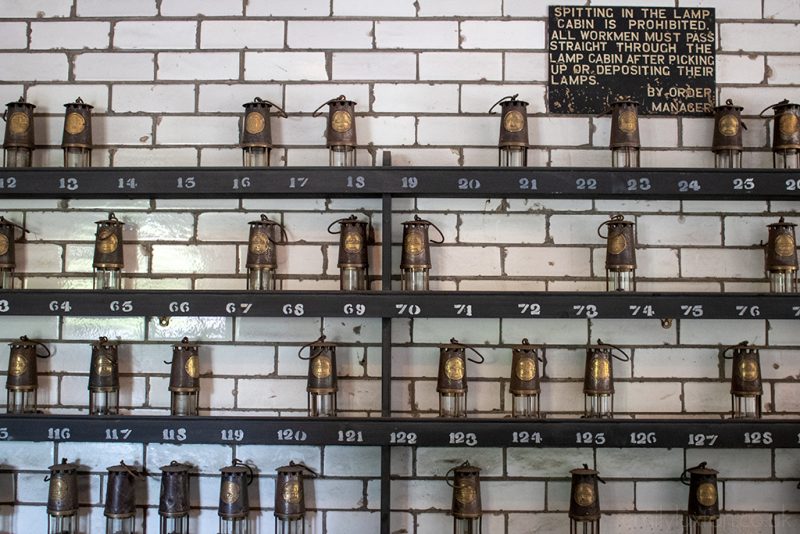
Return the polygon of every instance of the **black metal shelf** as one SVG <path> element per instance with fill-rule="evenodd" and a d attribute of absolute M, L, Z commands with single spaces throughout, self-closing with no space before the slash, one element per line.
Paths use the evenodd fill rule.
<path fill-rule="evenodd" d="M 800 296 L 750 293 L 673 293 L 609 292 L 414 292 L 378 291 L 374 292 L 304 291 L 251 292 L 243 291 L 169 291 L 16 290 L 0 292 L 0 315 L 63 316 L 226 316 L 249 317 L 337 317 L 428 318 L 523 318 L 602 319 L 795 319 L 800 318 Z"/>
<path fill-rule="evenodd" d="M 385 194 L 396 196 L 501 197 L 542 198 L 549 197 L 594 198 L 689 199 L 782 199 L 800 199 L 800 172 L 795 170 L 751 169 L 638 168 L 634 169 L 586 168 L 414 167 L 364 167 L 342 168 L 320 167 L 231 168 L 165 167 L 137 167 L 133 168 L 94 168 L 76 169 L 54 168 L 0 169 L 0 193 L 10 198 L 195 198 L 199 197 L 230 198 L 277 196 L 378 196 Z"/>
<path fill-rule="evenodd" d="M 263 417 L 196 417 L 136 416 L 102 417 L 58 415 L 1 415 L 0 420 L 0 441 L 105 442 L 212 444 L 323 445 L 449 447 L 593 447 L 620 448 L 800 448 L 800 420 L 665 420 L 597 420 L 567 419 L 551 420 L 479 419 L 347 418 L 315 419 L 296 417 L 267 418 Z"/>

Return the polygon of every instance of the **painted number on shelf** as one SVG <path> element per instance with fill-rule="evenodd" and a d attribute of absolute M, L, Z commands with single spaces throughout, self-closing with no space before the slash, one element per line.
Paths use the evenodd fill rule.
<path fill-rule="evenodd" d="M 250 177 L 244 177 L 240 178 L 234 178 L 232 182 L 232 189 L 237 190 L 243 189 L 247 189 L 251 187 L 251 181 Z"/>
<path fill-rule="evenodd" d="M 178 177 L 177 180 L 176 187 L 179 189 L 192 189 L 196 186 L 196 182 L 195 177 Z"/>
<path fill-rule="evenodd" d="M 763 445 L 769 445 L 773 443 L 773 437 L 771 432 L 744 432 L 744 444 Z"/>
<path fill-rule="evenodd" d="M 681 309 L 684 316 L 689 317 L 693 317 L 698 318 L 704 316 L 704 311 L 702 305 L 681 305 Z"/>
<path fill-rule="evenodd" d="M 651 189 L 651 183 L 649 178 L 631 179 L 627 180 L 627 191 L 647 191 Z"/>
<path fill-rule="evenodd" d="M 739 317 L 759 317 L 761 314 L 759 306 L 755 305 L 753 306 L 736 306 L 736 309 Z"/>
<path fill-rule="evenodd" d="M 339 430 L 338 433 L 338 442 L 355 443 L 359 443 L 364 441 L 362 431 L 348 430 L 344 431 Z"/>
<path fill-rule="evenodd" d="M 0 440 L 8 440 L 10 436 L 8 431 L 6 427 L 1 427 L 0 430 Z"/>
<path fill-rule="evenodd" d="M 733 181 L 733 190 L 753 190 L 755 187 L 755 178 L 734 178 Z"/>
<path fill-rule="evenodd" d="M 789 179 L 785 181 L 786 190 L 789 191 L 800 191 L 800 179 Z"/>
<path fill-rule="evenodd" d="M 79 183 L 77 178 L 59 178 L 59 189 L 63 189 L 71 191 L 76 191 L 79 187 Z"/>
<path fill-rule="evenodd" d="M 404 189 L 415 189 L 418 185 L 418 181 L 417 177 L 413 176 L 405 176 L 401 178 L 401 187 Z"/>
<path fill-rule="evenodd" d="M 285 304 L 282 308 L 283 314 L 287 316 L 303 316 L 305 312 L 304 311 L 304 304 Z"/>
<path fill-rule="evenodd" d="M 132 432 L 132 430 L 130 429 L 105 428 L 105 440 L 118 441 L 123 441 L 128 439 Z"/>
<path fill-rule="evenodd" d="M 0 189 L 12 189 L 16 188 L 17 184 L 17 179 L 14 177 L 9 177 L 5 178 L 0 178 Z"/>
<path fill-rule="evenodd" d="M 481 188 L 481 182 L 477 179 L 460 178 L 457 183 L 458 189 L 461 190 L 477 190 Z"/>
<path fill-rule="evenodd" d="M 225 308 L 226 312 L 231 314 L 239 312 L 243 314 L 248 314 L 251 309 L 253 305 L 252 303 L 227 303 Z"/>
<path fill-rule="evenodd" d="M 586 305 L 574 305 L 573 308 L 576 316 L 581 317 L 594 318 L 598 316 L 598 312 L 596 306 L 591 304 Z"/>
<path fill-rule="evenodd" d="M 512 443 L 528 444 L 530 443 L 541 444 L 542 442 L 541 434 L 538 432 L 519 431 L 512 433 Z"/>
<path fill-rule="evenodd" d="M 10 311 L 10 306 L 8 301 L 6 300 L 0 300 L 0 313 L 5 313 Z"/>
<path fill-rule="evenodd" d="M 413 432 L 406 432 L 400 431 L 398 432 L 392 432 L 390 435 L 390 443 L 395 444 L 402 444 L 413 445 L 417 443 L 417 434 Z"/>
<path fill-rule="evenodd" d="M 576 190 L 596 190 L 598 184 L 597 180 L 593 178 L 589 178 L 585 179 L 584 178 L 580 178 L 576 180 Z"/>
<path fill-rule="evenodd" d="M 307 433 L 303 431 L 290 429 L 282 429 L 277 431 L 277 437 L 278 441 L 290 441 L 303 442 L 307 440 Z"/>
<path fill-rule="evenodd" d="M 457 315 L 470 317 L 473 315 L 472 310 L 472 305 L 466 304 L 454 304 L 453 307 L 455 310 Z"/>
<path fill-rule="evenodd" d="M 245 435 L 245 431 L 241 429 L 221 429 L 221 441 L 227 441 L 240 442 L 244 439 Z"/>
<path fill-rule="evenodd" d="M 449 444 L 462 445 L 471 446 L 469 447 L 477 446 L 478 442 L 477 437 L 475 433 L 466 432 L 453 432 L 449 434 Z"/>
<path fill-rule="evenodd" d="M 363 316 L 366 311 L 366 306 L 363 304 L 354 304 L 348 303 L 343 306 L 343 311 L 346 315 L 350 315 Z"/>
<path fill-rule="evenodd" d="M 517 305 L 521 315 L 526 315 L 537 316 L 541 315 L 541 308 L 540 304 L 536 303 L 522 303 Z"/>
<path fill-rule="evenodd" d="M 682 180 L 678 182 L 678 192 L 699 192 L 701 189 L 700 183 L 696 180 Z"/>
<path fill-rule="evenodd" d="M 133 311 L 133 305 L 132 301 L 112 301 L 110 304 L 110 310 L 116 312 L 129 313 Z"/>
<path fill-rule="evenodd" d="M 639 316 L 654 317 L 655 313 L 652 305 L 630 305 L 629 308 L 631 312 L 631 316 Z"/>
<path fill-rule="evenodd" d="M 190 311 L 190 303 L 185 301 L 181 302 L 173 301 L 168 306 L 169 311 L 174 313 L 178 312 L 187 313 Z"/>
<path fill-rule="evenodd" d="M 364 188 L 366 184 L 366 179 L 362 176 L 347 176 L 347 188 L 351 188 L 360 189 Z"/>
<path fill-rule="evenodd" d="M 690 434 L 688 437 L 688 445 L 692 446 L 701 447 L 713 447 L 718 439 L 718 435 L 708 434 Z"/>
<path fill-rule="evenodd" d="M 67 427 L 60 428 L 56 428 L 50 427 L 47 433 L 47 439 L 54 440 L 69 440 L 71 437 L 71 429 Z"/>
<path fill-rule="evenodd" d="M 655 432 L 635 432 L 630 434 L 630 445 L 644 445 L 655 444 L 657 440 Z"/>
<path fill-rule="evenodd" d="M 125 190 L 133 190 L 137 188 L 137 183 L 135 178 L 118 178 L 118 189 Z"/>
<path fill-rule="evenodd" d="M 794 313 L 794 317 L 800 317 L 800 306 L 794 306 L 793 305 L 792 310 Z M 0 302 L 2 302 L 1 300 Z M 1 309 L 0 311 L 2 311 Z"/>
<path fill-rule="evenodd" d="M 578 432 L 576 435 L 576 444 L 583 444 L 604 445 L 606 442 L 605 433 L 582 432 Z"/>
<path fill-rule="evenodd" d="M 518 182 L 520 190 L 537 190 L 538 188 L 537 179 L 520 178 Z"/>
<path fill-rule="evenodd" d="M 49 310 L 55 312 L 61 311 L 67 313 L 72 310 L 71 305 L 69 301 L 51 301 L 48 306 Z"/>
<path fill-rule="evenodd" d="M 187 438 L 187 432 L 185 428 L 179 428 L 175 429 L 162 429 L 162 437 L 163 441 L 185 441 Z"/>
<path fill-rule="evenodd" d="M 414 304 L 396 304 L 395 306 L 398 315 L 406 315 L 415 316 L 421 314 L 421 309 L 418 305 Z"/>
<path fill-rule="evenodd" d="M 296 188 L 304 188 L 307 184 L 309 180 L 307 177 L 290 177 L 289 182 L 289 188 L 295 189 Z"/>

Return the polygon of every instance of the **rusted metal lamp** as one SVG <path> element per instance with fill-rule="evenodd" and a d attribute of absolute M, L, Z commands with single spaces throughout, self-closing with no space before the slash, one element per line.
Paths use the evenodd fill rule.
<path fill-rule="evenodd" d="M 544 362 L 544 348 L 542 348 L 542 359 L 539 358 L 538 347 L 530 345 L 528 339 L 524 338 L 521 344 L 512 347 L 512 370 L 509 390 L 512 395 L 512 416 L 520 418 L 540 418 L 539 396 L 541 392 L 539 362 Z"/>
<path fill-rule="evenodd" d="M 453 488 L 452 513 L 454 519 L 453 528 L 453 534 L 482 534 L 482 510 L 480 484 L 480 468 L 470 465 L 468 461 L 449 470 L 446 475 L 448 484 Z M 450 473 L 454 473 L 452 483 L 449 478 Z"/>
<path fill-rule="evenodd" d="M 5 289 L 13 289 L 14 281 L 14 273 L 16 266 L 16 259 L 15 250 L 16 236 L 15 238 L 16 229 L 20 229 L 25 233 L 29 232 L 25 228 L 10 221 L 0 215 L 0 290 Z"/>
<path fill-rule="evenodd" d="M 639 167 L 640 141 L 638 119 L 638 110 L 639 102 L 627 99 L 620 99 L 611 103 L 609 108 L 603 115 L 611 113 L 610 148 L 612 152 L 612 167 Z"/>
<path fill-rule="evenodd" d="M 439 417 L 466 417 L 468 384 L 466 364 L 467 360 L 480 365 L 484 362 L 484 357 L 475 348 L 458 342 L 455 338 L 451 338 L 450 343 L 439 346 L 440 354 L 437 389 L 439 396 Z M 467 348 L 471 350 L 480 357 L 480 361 L 466 357 Z"/>
<path fill-rule="evenodd" d="M 597 232 L 599 236 L 607 241 L 606 252 L 606 291 L 635 291 L 635 272 L 637 266 L 635 252 L 635 222 L 624 220 L 624 215 L 617 214 L 612 216 L 598 227 Z M 604 226 L 607 226 L 608 233 L 604 236 L 601 232 Z"/>
<path fill-rule="evenodd" d="M 276 280 L 275 273 L 278 264 L 276 246 L 285 244 L 288 240 L 285 229 L 280 223 L 270 220 L 266 215 L 262 214 L 259 219 L 250 222 L 249 240 L 246 264 L 248 275 L 247 290 L 258 291 L 271 291 L 276 289 Z"/>
<path fill-rule="evenodd" d="M 10 343 L 10 353 L 6 387 L 7 391 L 7 413 L 13 414 L 36 413 L 37 405 L 38 377 L 37 372 L 37 357 L 44 358 L 50 357 L 50 351 L 43 343 L 31 340 L 26 336 L 21 336 L 19 341 Z M 40 346 L 47 352 L 43 355 L 37 354 L 36 347 Z"/>
<path fill-rule="evenodd" d="M 684 484 L 689 486 L 688 511 L 685 521 L 684 534 L 717 534 L 717 522 L 720 516 L 718 499 L 717 478 L 718 471 L 707 467 L 706 462 L 701 462 L 698 466 L 688 469 L 682 473 L 681 480 Z M 689 476 L 688 481 L 686 476 L 687 472 Z"/>
<path fill-rule="evenodd" d="M 35 105 L 26 102 L 21 96 L 18 101 L 9 103 L 2 117 L 6 124 L 4 142 L 4 166 L 9 168 L 30 167 L 32 163 L 32 153 L 35 148 L 34 133 L 34 121 L 33 112 Z"/>
<path fill-rule="evenodd" d="M 758 348 L 749 345 L 747 341 L 743 341 L 737 345 L 722 350 L 723 357 L 732 361 L 731 396 L 733 418 L 748 418 L 753 419 L 760 418 L 762 413 L 762 403 L 763 387 L 761 378 L 760 355 Z M 732 350 L 732 356 L 728 357 L 726 353 Z"/>
<path fill-rule="evenodd" d="M 90 398 L 89 409 L 90 415 L 113 415 L 119 412 L 119 394 L 118 345 L 109 341 L 107 337 L 103 336 L 96 342 L 92 343 L 92 350 L 89 383 Z"/>
<path fill-rule="evenodd" d="M 252 101 L 242 105 L 245 109 L 243 126 L 241 131 L 240 144 L 243 151 L 243 167 L 268 167 L 270 163 L 270 153 L 273 146 L 271 134 L 270 115 L 270 108 L 274 107 L 279 110 L 281 116 L 286 118 L 287 116 L 284 110 L 272 102 L 257 97 Z"/>
<path fill-rule="evenodd" d="M 605 483 L 598 475 L 598 471 L 589 468 L 586 463 L 580 468 L 571 470 L 572 480 L 569 514 L 570 522 L 570 534 L 599 534 L 601 513 L 599 502 L 598 482 Z"/>
<path fill-rule="evenodd" d="M 199 348 L 197 344 L 190 343 L 187 337 L 183 337 L 180 344 L 173 346 L 173 358 L 171 362 L 171 370 L 169 389 L 171 393 L 171 415 L 176 416 L 198 416 L 199 384 L 199 361 L 198 356 Z"/>
<path fill-rule="evenodd" d="M 773 146 L 773 162 L 774 168 L 787 168 L 796 169 L 800 168 L 800 104 L 792 103 L 785 99 L 780 102 L 767 107 L 761 112 L 760 117 L 769 109 L 774 109 Z"/>
<path fill-rule="evenodd" d="M 741 113 L 743 107 L 734 105 L 731 99 L 728 99 L 725 104 L 714 108 L 715 115 L 714 120 L 715 127 L 713 137 L 712 151 L 715 155 L 715 168 L 742 168 L 742 153 L 743 149 L 742 130 L 747 128 L 741 120 Z"/>
<path fill-rule="evenodd" d="M 325 341 L 326 337 L 322 335 L 316 340 L 300 348 L 298 355 L 300 359 L 309 361 L 307 389 L 308 397 L 308 414 L 312 417 L 336 417 L 336 396 L 338 389 L 336 369 L 336 345 Z M 301 353 L 307 346 L 309 350 L 309 357 L 303 357 Z"/>
<path fill-rule="evenodd" d="M 108 467 L 106 497 L 104 511 L 106 519 L 106 534 L 135 534 L 136 496 L 136 481 L 143 477 L 140 473 L 121 461 L 119 465 Z"/>
<path fill-rule="evenodd" d="M 415 215 L 414 220 L 403 222 L 403 239 L 401 263 L 401 290 L 406 291 L 425 291 L 429 289 L 429 273 L 432 266 L 431 262 L 430 243 L 440 244 L 444 242 L 444 235 L 436 225 Z M 442 240 L 434 241 L 429 239 L 429 230 L 431 226 L 436 229 Z"/>
<path fill-rule="evenodd" d="M 320 105 L 313 113 L 314 117 L 320 115 L 319 110 L 325 106 L 329 106 L 326 133 L 327 145 L 330 150 L 330 166 L 339 167 L 354 166 L 356 162 L 356 150 L 357 140 L 354 113 L 356 102 L 347 99 L 343 94 L 338 97 L 330 100 Z"/>
<path fill-rule="evenodd" d="M 93 265 L 94 269 L 94 290 L 117 290 L 121 289 L 121 283 L 122 279 L 121 272 L 124 266 L 122 230 L 124 223 L 116 218 L 115 214 L 110 212 L 107 220 L 96 221 L 97 227 Z"/>
<path fill-rule="evenodd" d="M 253 482 L 254 476 L 252 468 L 235 458 L 231 465 L 221 469 L 220 501 L 218 506 L 219 524 L 219 534 L 249 534 L 249 517 L 250 508 L 249 503 L 248 486 Z"/>
<path fill-rule="evenodd" d="M 335 221 L 326 230 L 331 234 L 340 234 L 338 265 L 340 272 L 340 289 L 345 291 L 362 290 L 368 290 L 368 248 L 370 232 L 369 222 L 359 221 L 355 214 L 349 217 Z M 336 224 L 340 225 L 339 232 L 330 230 Z"/>
<path fill-rule="evenodd" d="M 500 105 L 502 116 L 498 143 L 499 155 L 499 167 L 527 167 L 527 152 L 529 145 L 529 133 L 527 119 L 527 110 L 528 102 L 517 100 L 518 93 L 503 98 L 493 105 L 489 111 L 490 115 L 496 106 Z"/>
<path fill-rule="evenodd" d="M 64 167 L 91 167 L 92 139 L 92 132 L 91 119 L 93 106 L 87 104 L 79 97 L 75 102 L 65 104 L 65 119 L 62 146 L 64 153 Z"/>
<path fill-rule="evenodd" d="M 189 490 L 189 472 L 192 466 L 173 461 L 168 465 L 162 466 L 161 484 L 159 505 L 160 527 L 160 534 L 189 534 L 190 495 Z"/>
<path fill-rule="evenodd" d="M 49 467 L 50 473 L 45 479 L 49 484 L 47 508 L 48 520 L 48 534 L 73 534 L 78 532 L 78 503 L 77 464 L 67 463 L 67 459 L 63 458 L 60 464 L 55 464 Z"/>
<path fill-rule="evenodd" d="M 584 418 L 613 418 L 613 404 L 615 390 L 613 376 L 613 358 L 623 361 L 629 361 L 629 355 L 617 347 L 603 343 L 599 338 L 596 345 L 587 347 L 584 383 L 585 409 Z M 615 349 L 621 356 L 614 353 Z"/>
<path fill-rule="evenodd" d="M 788 293 L 797 291 L 798 259 L 795 230 L 796 224 L 786 222 L 782 216 L 778 222 L 768 225 L 769 232 L 768 241 L 765 251 L 765 267 L 770 285 L 770 292 L 775 293 Z"/>
<path fill-rule="evenodd" d="M 306 511 L 303 480 L 305 475 L 315 478 L 317 476 L 315 472 L 303 464 L 296 464 L 292 461 L 289 465 L 277 468 L 274 512 L 275 520 L 275 534 L 305 534 L 305 517 Z"/>

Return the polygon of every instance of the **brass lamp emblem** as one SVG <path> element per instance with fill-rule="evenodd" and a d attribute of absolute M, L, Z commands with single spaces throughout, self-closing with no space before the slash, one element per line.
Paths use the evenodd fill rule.
<path fill-rule="evenodd" d="M 715 485 L 707 482 L 700 485 L 697 489 L 697 499 L 700 504 L 707 507 L 715 505 L 717 501 L 717 490 Z"/>
<path fill-rule="evenodd" d="M 622 132 L 629 133 L 635 132 L 637 129 L 637 114 L 632 111 L 623 111 L 619 116 L 619 128 Z"/>
<path fill-rule="evenodd" d="M 627 247 L 627 241 L 625 237 L 622 233 L 620 233 L 609 237 L 608 244 L 608 252 L 613 255 L 618 255 L 624 251 Z"/>
<path fill-rule="evenodd" d="M 199 376 L 199 372 L 197 362 L 197 358 L 195 355 L 191 355 L 187 360 L 184 367 L 187 375 L 194 379 Z"/>
<path fill-rule="evenodd" d="M 476 493 L 474 488 L 470 485 L 462 485 L 457 488 L 455 495 L 456 500 L 460 503 L 465 504 L 469 504 L 473 502 L 476 497 Z"/>
<path fill-rule="evenodd" d="M 445 373 L 448 379 L 453 381 L 457 381 L 463 379 L 464 375 L 464 363 L 462 359 L 457 357 L 451 357 L 446 361 L 445 366 Z"/>
<path fill-rule="evenodd" d="M 536 370 L 536 364 L 534 360 L 530 359 L 521 359 L 518 363 L 516 371 L 516 376 L 522 381 L 528 382 L 534 378 Z"/>
<path fill-rule="evenodd" d="M 115 234 L 113 229 L 108 228 L 101 231 L 97 244 L 97 247 L 100 252 L 104 254 L 110 254 L 117 250 L 119 244 L 117 236 Z"/>
<path fill-rule="evenodd" d="M 61 501 L 65 498 L 68 491 L 68 483 L 62 478 L 58 477 L 53 479 L 50 488 L 50 499 L 57 502 Z"/>
<path fill-rule="evenodd" d="M 577 504 L 582 507 L 586 507 L 592 505 L 595 501 L 595 494 L 594 489 L 591 484 L 585 483 L 581 483 L 576 486 L 574 493 L 574 499 Z"/>
<path fill-rule="evenodd" d="M 758 377 L 758 370 L 755 362 L 751 360 L 744 360 L 740 362 L 738 371 L 741 378 L 746 381 L 755 381 Z"/>
<path fill-rule="evenodd" d="M 249 248 L 252 253 L 260 255 L 266 253 L 269 248 L 269 242 L 268 238 L 265 233 L 260 232 L 256 232 L 253 236 L 251 240 Z"/>
<path fill-rule="evenodd" d="M 341 110 L 334 112 L 331 121 L 331 125 L 334 131 L 341 133 L 350 130 L 352 126 L 352 116 L 348 112 Z"/>
<path fill-rule="evenodd" d="M 344 243 L 344 247 L 347 252 L 352 253 L 356 253 L 361 251 L 362 247 L 362 238 L 360 234 L 353 232 L 346 234 Z"/>
<path fill-rule="evenodd" d="M 718 127 L 720 134 L 727 137 L 731 137 L 737 135 L 739 128 L 739 122 L 737 118 L 732 114 L 727 114 L 722 117 L 719 121 L 719 125 Z"/>
<path fill-rule="evenodd" d="M 521 112 L 516 110 L 512 110 L 505 115 L 503 119 L 503 127 L 506 131 L 511 132 L 518 132 L 522 130 L 524 126 L 525 122 L 524 117 Z"/>
<path fill-rule="evenodd" d="M 250 134 L 256 134 L 260 133 L 264 130 L 266 123 L 264 118 L 262 114 L 257 112 L 251 112 L 246 115 L 245 125 L 246 131 Z"/>
<path fill-rule="evenodd" d="M 300 485 L 299 481 L 292 481 L 287 483 L 284 487 L 283 492 L 283 500 L 288 503 L 295 504 L 299 503 L 300 499 Z"/>
<path fill-rule="evenodd" d="M 596 380 L 607 380 L 610 375 L 610 365 L 609 361 L 605 359 L 598 358 L 593 360 L 592 365 L 592 377 Z"/>
<path fill-rule="evenodd" d="M 65 131 L 71 135 L 75 135 L 81 133 L 85 129 L 86 125 L 86 121 L 84 117 L 80 114 L 75 112 L 71 112 L 66 116 L 65 125 Z"/>
<path fill-rule="evenodd" d="M 0 256 L 7 254 L 7 253 L 9 249 L 9 240 L 7 236 L 3 234 L 0 234 Z"/>
<path fill-rule="evenodd" d="M 17 135 L 24 133 L 27 131 L 30 125 L 30 120 L 29 116 L 25 113 L 17 111 L 11 114 L 9 121 L 9 128 L 11 133 Z"/>
<path fill-rule="evenodd" d="M 792 256 L 794 252 L 795 248 L 795 244 L 794 240 L 791 235 L 785 234 L 780 234 L 775 238 L 774 247 L 775 251 L 778 256 L 785 257 Z"/>
<path fill-rule="evenodd" d="M 241 493 L 241 489 L 239 485 L 232 481 L 229 480 L 224 482 L 223 487 L 221 493 L 221 497 L 222 501 L 229 505 L 234 503 L 238 501 Z"/>
<path fill-rule="evenodd" d="M 416 231 L 409 231 L 406 235 L 404 242 L 404 248 L 407 253 L 413 256 L 417 256 L 421 254 L 424 250 L 424 240 L 420 233 Z"/>
<path fill-rule="evenodd" d="M 26 372 L 28 364 L 26 359 L 22 355 L 18 353 L 14 353 L 12 356 L 12 360 L 9 369 L 10 374 L 13 376 L 19 376 Z"/>
<path fill-rule="evenodd" d="M 96 371 L 99 376 L 107 376 L 111 374 L 113 369 L 113 365 L 110 359 L 103 357 L 97 359 L 96 366 Z"/>
<path fill-rule="evenodd" d="M 332 367 L 330 358 L 326 356 L 318 356 L 313 360 L 312 365 L 312 372 L 315 377 L 319 379 L 327 378 L 331 375 L 332 371 Z"/>
<path fill-rule="evenodd" d="M 793 135 L 798 129 L 798 118 L 796 114 L 791 113 L 787 113 L 782 115 L 779 122 L 779 126 L 781 133 L 787 136 Z"/>

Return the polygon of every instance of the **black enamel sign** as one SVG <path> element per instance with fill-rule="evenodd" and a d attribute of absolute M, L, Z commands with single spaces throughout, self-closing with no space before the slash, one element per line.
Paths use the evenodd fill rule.
<path fill-rule="evenodd" d="M 548 32 L 549 75 L 548 82 L 548 108 L 551 113 L 574 114 L 597 114 L 607 110 L 609 102 L 623 96 L 640 102 L 639 114 L 699 116 L 712 114 L 715 103 L 715 38 L 714 9 L 707 8 L 550 6 Z"/>

